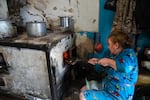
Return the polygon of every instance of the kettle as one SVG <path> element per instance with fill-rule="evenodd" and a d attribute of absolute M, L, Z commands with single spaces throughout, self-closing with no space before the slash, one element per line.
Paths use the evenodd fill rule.
<path fill-rule="evenodd" d="M 5 19 L 0 19 L 0 39 L 8 38 L 9 36 L 9 38 L 13 37 L 17 35 L 16 33 L 17 33 L 16 27 L 12 25 L 12 24 L 9 20 Z"/>

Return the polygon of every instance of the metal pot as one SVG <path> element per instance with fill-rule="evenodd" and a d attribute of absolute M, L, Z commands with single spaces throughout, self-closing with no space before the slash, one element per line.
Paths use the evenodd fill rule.
<path fill-rule="evenodd" d="M 70 17 L 66 16 L 62 17 L 60 17 L 60 26 L 63 27 L 69 27 L 70 25 L 70 21 L 71 21 Z"/>
<path fill-rule="evenodd" d="M 11 22 L 8 20 L 0 19 L 0 39 L 2 39 L 8 37 L 12 37 L 16 35 L 16 30 L 13 26 Z"/>
<path fill-rule="evenodd" d="M 35 37 L 45 36 L 47 34 L 46 27 L 46 23 L 44 22 L 27 22 L 26 25 L 27 32 L 28 36 Z"/>
<path fill-rule="evenodd" d="M 74 22 L 72 18 L 73 17 L 65 16 L 61 16 L 60 19 L 60 27 L 64 29 L 65 30 L 73 30 L 73 29 L 74 25 L 73 27 Z"/>

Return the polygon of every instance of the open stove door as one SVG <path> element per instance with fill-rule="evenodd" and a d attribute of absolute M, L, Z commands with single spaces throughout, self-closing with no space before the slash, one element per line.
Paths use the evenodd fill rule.
<path fill-rule="evenodd" d="M 9 69 L 8 62 L 7 64 L 2 53 L 0 53 L 0 85 L 1 87 L 5 87 L 5 83 L 6 84 L 4 80 L 3 75 L 8 74 L 9 74 L 8 67 Z"/>

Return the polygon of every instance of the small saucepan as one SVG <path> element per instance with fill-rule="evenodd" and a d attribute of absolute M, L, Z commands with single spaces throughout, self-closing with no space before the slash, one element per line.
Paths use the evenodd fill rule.
<path fill-rule="evenodd" d="M 66 27 L 70 27 L 71 21 L 71 17 L 67 16 L 60 16 L 60 26 L 66 28 Z"/>
<path fill-rule="evenodd" d="M 74 28 L 74 21 L 71 16 L 61 16 L 59 17 L 60 19 L 60 27 L 66 31 L 70 30 L 71 31 L 72 30 L 73 32 Z"/>

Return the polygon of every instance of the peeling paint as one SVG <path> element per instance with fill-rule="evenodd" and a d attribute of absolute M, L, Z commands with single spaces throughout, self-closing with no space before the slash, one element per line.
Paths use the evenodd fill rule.
<path fill-rule="evenodd" d="M 26 24 L 25 23 L 29 21 L 45 21 L 47 24 L 47 28 L 52 29 L 50 28 L 56 29 L 53 27 L 58 27 L 59 25 L 59 16 L 73 16 L 74 21 L 75 19 L 74 28 L 76 32 L 81 31 L 94 31 L 94 32 L 98 31 L 98 26 L 99 8 L 99 0 L 62 0 L 64 1 L 58 0 L 19 0 L 11 1 L 11 0 L 8 2 L 15 2 L 15 7 L 13 4 L 9 5 L 10 11 L 9 11 L 11 14 L 9 18 L 16 24 L 19 26 L 24 26 L 24 28 Z M 91 19 L 94 19 L 92 18 L 96 19 L 94 23 L 91 23 Z M 54 23 L 51 23 L 52 22 Z"/>
<path fill-rule="evenodd" d="M 93 19 L 92 23 L 95 23 L 96 21 L 96 19 Z"/>
<path fill-rule="evenodd" d="M 72 13 L 73 13 L 73 8 L 68 9 L 69 12 Z"/>
<path fill-rule="evenodd" d="M 0 18 L 5 19 L 9 18 L 8 17 L 8 10 L 7 1 L 5 0 L 0 0 Z"/>
<path fill-rule="evenodd" d="M 37 2 L 35 2 L 35 6 L 34 6 L 37 10 L 42 11 L 46 10 L 47 8 L 47 4 L 46 0 L 37 0 Z M 35 1 L 36 0 L 34 0 L 34 1 Z"/>
<path fill-rule="evenodd" d="M 41 51 L 26 49 L 18 49 L 11 47 L 4 47 L 0 46 L 0 52 L 2 52 L 8 63 L 11 67 L 9 70 L 10 74 L 11 75 L 5 75 L 5 78 L 7 86 L 8 89 L 18 94 L 22 94 L 29 93 L 39 95 L 43 97 L 48 98 L 50 95 L 50 91 L 48 75 L 46 62 L 45 53 Z"/>
<path fill-rule="evenodd" d="M 80 35 L 79 33 L 76 33 L 76 39 L 75 43 L 77 47 L 77 53 L 79 58 L 83 59 L 87 59 L 89 53 L 93 53 L 93 48 L 94 46 L 92 40 L 87 37 L 86 33 L 86 32 L 82 34 L 84 35 Z"/>
<path fill-rule="evenodd" d="M 24 95 L 29 94 L 35 95 L 46 99 L 51 97 L 49 78 L 47 66 L 47 60 L 45 51 L 35 50 L 37 49 L 21 48 L 19 49 L 15 47 L 5 46 L 0 46 L 0 51 L 4 56 L 10 67 L 9 72 L 11 73 L 9 74 L 4 76 L 5 82 L 6 80 L 6 85 L 5 89 L 9 90 L 15 93 Z M 50 60 L 50 67 L 52 67 L 55 78 L 56 84 L 55 85 L 58 94 L 56 95 L 60 96 L 62 93 L 62 83 L 64 75 L 68 67 L 68 65 L 64 64 L 63 59 L 63 52 L 67 51 L 73 44 L 74 38 L 72 34 L 66 34 L 65 36 L 65 33 L 59 36 L 55 34 L 51 34 L 51 41 L 47 40 L 50 39 L 45 37 L 43 38 L 39 38 L 31 39 L 30 42 L 29 42 L 27 37 L 23 39 L 17 41 L 15 40 L 10 42 L 20 43 L 24 43 L 27 42 L 30 44 L 47 44 L 50 55 L 49 54 Z M 37 42 L 40 41 L 42 42 Z"/>
<path fill-rule="evenodd" d="M 79 5 L 80 5 L 79 0 L 76 0 L 77 6 L 78 16 L 79 18 L 80 14 Z"/>
<path fill-rule="evenodd" d="M 54 8 L 53 6 L 53 10 L 57 10 L 57 9 L 56 5 Z"/>
<path fill-rule="evenodd" d="M 62 39 L 56 46 L 52 48 L 50 56 L 53 58 L 52 61 L 52 66 L 56 66 L 56 83 L 59 83 L 61 80 L 63 76 L 64 72 L 66 68 L 67 67 L 62 66 L 64 65 L 63 58 L 63 52 L 67 51 L 73 44 L 72 45 L 73 41 L 71 37 L 68 38 L 67 36 L 66 38 Z"/>
<path fill-rule="evenodd" d="M 69 0 L 69 5 L 71 5 L 71 0 Z"/>

